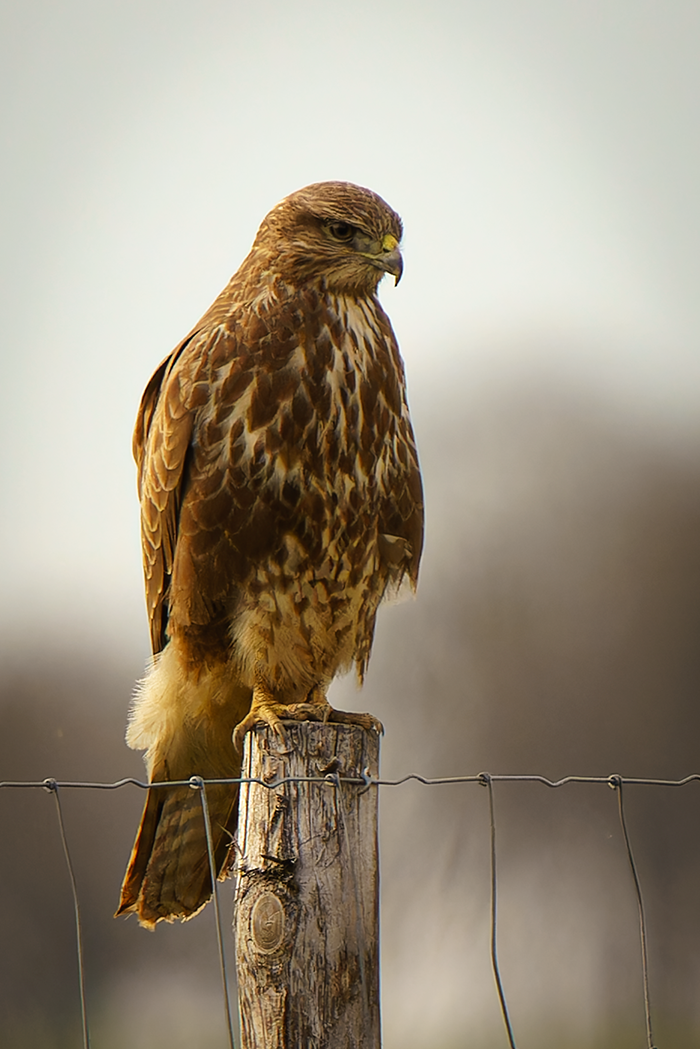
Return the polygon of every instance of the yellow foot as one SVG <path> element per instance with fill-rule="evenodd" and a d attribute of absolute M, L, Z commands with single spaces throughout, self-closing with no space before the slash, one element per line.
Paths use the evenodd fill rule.
<path fill-rule="evenodd" d="M 252 705 L 248 715 L 235 727 L 232 739 L 234 747 L 238 752 L 242 751 L 243 742 L 245 734 L 256 725 L 267 724 L 282 743 L 286 742 L 286 737 L 282 720 L 313 721 L 323 721 L 327 720 L 325 708 L 316 704 L 310 703 L 285 704 L 272 700 L 265 700 Z"/>
<path fill-rule="evenodd" d="M 379 736 L 384 732 L 382 723 L 375 717 L 368 713 L 359 713 L 337 710 L 329 704 L 326 694 L 326 688 L 319 684 L 313 687 L 307 695 L 307 704 L 314 704 L 319 714 L 309 719 L 333 723 L 356 724 L 367 730 L 375 730 Z M 300 704 L 304 708 L 306 704 Z"/>
<path fill-rule="evenodd" d="M 383 727 L 380 721 L 371 714 L 340 711 L 333 708 L 326 701 L 289 704 L 280 703 L 272 699 L 264 698 L 256 702 L 255 696 L 249 713 L 236 727 L 233 734 L 233 744 L 238 753 L 242 751 L 244 737 L 248 731 L 258 724 L 267 724 L 282 743 L 287 742 L 282 720 L 327 722 L 359 725 L 367 730 L 373 730 L 383 735 Z"/>
<path fill-rule="evenodd" d="M 374 730 L 379 736 L 385 732 L 382 723 L 375 717 L 368 713 L 359 713 L 343 711 L 330 707 L 328 715 L 324 720 L 334 723 L 353 724 L 358 725 L 369 731 Z"/>
<path fill-rule="evenodd" d="M 233 745 L 236 751 L 242 752 L 244 736 L 258 723 L 267 724 L 275 735 L 283 742 L 285 741 L 284 729 L 281 722 L 281 716 L 284 716 L 285 706 L 270 699 L 256 701 L 255 693 L 250 711 L 242 721 L 235 727 L 232 738 Z"/>

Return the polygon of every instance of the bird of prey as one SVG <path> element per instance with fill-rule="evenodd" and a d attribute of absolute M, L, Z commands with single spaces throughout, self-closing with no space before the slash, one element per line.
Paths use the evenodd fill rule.
<path fill-rule="evenodd" d="M 344 182 L 322 182 L 290 194 L 267 215 L 244 262 L 202 319 L 156 370 L 143 394 L 134 435 L 134 455 L 138 466 L 144 574 L 153 659 L 131 710 L 126 742 L 144 751 L 150 781 L 239 777 L 242 739 L 253 724 L 264 722 L 283 737 L 282 719 L 331 720 L 382 729 L 373 716 L 333 710 L 325 697 L 333 677 L 355 666 L 360 683 L 368 665 L 379 603 L 405 579 L 415 588 L 423 538 L 423 495 L 415 442 L 407 404 L 403 365 L 391 325 L 377 298 L 377 287 L 384 274 L 402 277 L 401 218 L 371 190 Z M 123 886 L 118 914 L 134 912 L 143 926 L 192 917 L 209 899 L 212 888 L 199 792 L 181 786 L 150 789 Z M 211 784 L 207 789 L 217 875 L 226 876 L 236 817 L 236 786 Z"/>

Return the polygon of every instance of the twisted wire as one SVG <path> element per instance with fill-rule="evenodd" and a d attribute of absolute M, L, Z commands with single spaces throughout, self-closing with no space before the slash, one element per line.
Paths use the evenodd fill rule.
<path fill-rule="evenodd" d="M 331 781 L 335 786 L 341 825 L 347 841 L 346 817 L 341 784 L 360 786 L 362 793 L 371 787 L 399 787 L 413 781 L 426 786 L 433 786 L 475 783 L 487 787 L 489 800 L 491 879 L 491 961 L 502 1014 L 511 1049 L 516 1049 L 497 953 L 497 875 L 496 823 L 492 784 L 498 782 L 539 783 L 553 790 L 574 783 L 607 785 L 617 792 L 620 825 L 633 881 L 638 910 L 647 1042 L 647 1049 L 655 1049 L 653 1039 L 646 921 L 642 890 L 626 820 L 623 788 L 628 785 L 677 788 L 700 781 L 700 773 L 694 773 L 679 779 L 663 779 L 647 777 L 597 776 L 569 775 L 556 780 L 535 774 L 497 774 L 481 773 L 474 775 L 427 777 L 414 772 L 394 779 L 371 776 L 366 770 L 358 776 L 346 777 L 338 774 L 313 776 L 290 776 L 269 780 L 250 776 L 210 779 L 194 776 L 186 780 L 146 782 L 130 776 L 113 782 L 59 781 L 53 778 L 29 781 L 0 781 L 0 789 L 43 789 L 54 796 L 61 843 L 71 886 L 75 925 L 83 1049 L 90 1049 L 90 1042 L 85 987 L 85 973 L 81 918 L 77 886 L 62 810 L 60 791 L 73 789 L 114 790 L 130 786 L 146 790 L 187 786 L 199 790 L 205 824 L 208 856 L 211 876 L 229 1049 L 235 1049 L 212 835 L 206 788 L 210 785 L 236 785 L 256 783 L 270 790 L 290 783 L 327 784 Z M 360 949 L 364 1004 L 367 1009 L 367 992 L 363 953 Z M 356 897 L 358 883 L 351 871 Z M 359 902 L 356 898 L 356 907 L 359 920 Z"/>
<path fill-rule="evenodd" d="M 538 774 L 488 774 L 491 782 L 538 782 L 550 788 L 558 788 L 572 783 L 597 784 L 616 786 L 618 782 L 627 785 L 643 785 L 665 787 L 681 787 L 700 780 L 700 773 L 677 779 L 664 779 L 644 777 L 624 777 L 616 775 L 600 776 L 584 776 L 570 775 L 555 781 Z M 339 782 L 363 786 L 400 786 L 410 781 L 415 781 L 427 786 L 467 783 L 482 783 L 482 774 L 430 778 L 416 773 L 410 773 L 396 779 L 375 778 L 365 772 L 355 777 L 339 777 Z M 132 785 L 145 790 L 192 785 L 190 779 L 147 782 L 131 776 L 112 782 L 49 780 L 61 789 L 84 789 L 113 790 Z M 233 785 L 249 783 L 256 783 L 271 789 L 293 782 L 327 783 L 326 776 L 291 776 L 268 781 L 255 777 L 246 776 L 234 778 L 208 778 L 202 781 L 207 785 Z M 0 781 L 0 789 L 47 788 L 48 779 L 33 781 Z"/>

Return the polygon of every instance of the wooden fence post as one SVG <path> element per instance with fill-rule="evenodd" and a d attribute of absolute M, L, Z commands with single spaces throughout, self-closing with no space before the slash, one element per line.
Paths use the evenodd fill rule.
<path fill-rule="evenodd" d="M 246 736 L 242 775 L 269 782 L 288 777 L 330 777 L 323 783 L 289 782 L 273 789 L 257 784 L 241 784 L 237 846 L 238 879 L 234 922 L 241 1025 L 241 1049 L 380 1049 L 377 808 L 377 788 L 336 782 L 334 777 L 360 777 L 364 770 L 377 777 L 379 744 L 376 734 L 353 725 L 306 723 L 285 724 L 288 742 L 284 746 L 263 726 Z"/>

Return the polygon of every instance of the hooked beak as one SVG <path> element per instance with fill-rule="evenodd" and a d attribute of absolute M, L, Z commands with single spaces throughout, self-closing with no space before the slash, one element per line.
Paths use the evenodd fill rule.
<path fill-rule="evenodd" d="M 385 233 L 381 240 L 370 240 L 366 237 L 357 247 L 363 257 L 385 273 L 389 273 L 396 278 L 395 284 L 399 283 L 403 269 L 403 261 L 399 247 L 399 242 L 393 234 Z"/>
<path fill-rule="evenodd" d="M 391 274 L 395 277 L 395 285 L 398 285 L 403 272 L 403 259 L 398 246 L 398 242 L 394 236 L 390 234 L 386 234 L 382 241 L 382 253 L 375 257 L 375 264 L 381 269 Z"/>

